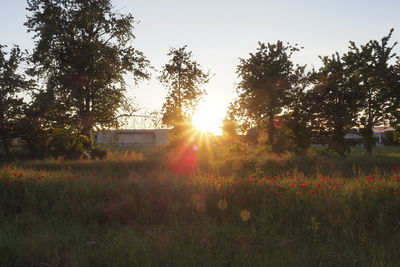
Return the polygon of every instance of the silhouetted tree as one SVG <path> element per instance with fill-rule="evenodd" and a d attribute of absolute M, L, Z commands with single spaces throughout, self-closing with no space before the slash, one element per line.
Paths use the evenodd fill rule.
<path fill-rule="evenodd" d="M 356 89 L 360 91 L 361 96 L 360 101 L 361 108 L 359 116 L 360 118 L 359 122 L 362 127 L 362 133 L 364 140 L 364 145 L 368 153 L 372 153 L 372 149 L 376 142 L 373 136 L 373 126 L 388 124 L 388 119 L 392 109 L 397 109 L 393 105 L 390 97 L 394 86 L 394 66 L 389 63 L 396 56 L 393 50 L 396 44 L 388 45 L 394 29 L 391 29 L 388 35 L 382 38 L 380 42 L 376 40 L 370 40 L 367 44 L 358 46 L 354 42 L 350 42 L 350 50 L 345 57 L 347 68 L 352 69 L 351 75 L 353 79 L 357 80 Z"/>
<path fill-rule="evenodd" d="M 10 160 L 10 150 L 11 140 L 15 137 L 17 137 L 16 130 L 16 125 L 23 114 L 23 108 L 25 104 L 21 95 L 21 93 L 26 92 L 30 90 L 30 82 L 26 80 L 25 76 L 21 74 L 20 63 L 24 60 L 24 56 L 19 47 L 15 46 L 8 52 L 4 51 L 7 47 L 0 45 L 0 140 L 6 159 Z"/>
<path fill-rule="evenodd" d="M 69 117 L 75 126 L 87 139 L 86 149 L 91 151 L 91 132 L 94 126 L 110 127 L 118 124 L 121 108 L 130 106 L 125 95 L 126 90 L 124 76 L 128 73 L 133 73 L 133 78 L 136 82 L 149 77 L 146 70 L 149 64 L 143 54 L 132 46 L 134 18 L 131 14 L 121 14 L 115 11 L 110 0 L 28 0 L 28 10 L 30 14 L 25 24 L 28 28 L 28 32 L 33 32 L 36 41 L 32 59 L 35 66 L 32 72 L 42 78 L 46 86 L 46 92 L 52 94 L 53 100 L 65 108 L 65 116 Z"/>
<path fill-rule="evenodd" d="M 29 104 L 24 107 L 23 116 L 17 125 L 16 129 L 18 136 L 24 140 L 29 151 L 31 158 L 36 159 L 44 158 L 44 157 L 49 156 L 48 143 L 57 130 L 70 130 L 75 131 L 73 123 L 68 115 L 68 108 L 59 101 L 56 100 L 53 92 L 44 90 L 36 90 L 32 94 L 32 99 Z"/>
<path fill-rule="evenodd" d="M 391 106 L 390 104 L 387 110 L 386 109 L 387 114 L 390 114 L 390 124 L 397 129 L 400 128 L 400 57 L 398 57 L 393 69 L 393 84 L 391 88 L 391 93 L 390 100 Z"/>
<path fill-rule="evenodd" d="M 322 61 L 323 65 L 315 75 L 316 79 L 316 85 L 309 94 L 313 103 L 313 111 L 317 125 L 317 129 L 322 133 L 326 132 L 329 137 L 329 147 L 335 152 L 343 156 L 349 151 L 349 147 L 346 143 L 344 137 L 347 131 L 352 127 L 356 126 L 357 113 L 359 109 L 358 100 L 359 95 L 357 93 L 354 82 L 350 76 L 350 70 L 340 55 L 337 53 L 329 57 L 320 57 Z"/>
<path fill-rule="evenodd" d="M 160 82 L 168 89 L 168 94 L 162 109 L 162 121 L 165 125 L 176 128 L 186 124 L 190 124 L 192 116 L 201 98 L 206 92 L 200 87 L 210 80 L 210 73 L 202 70 L 200 65 L 192 58 L 192 52 L 187 50 L 187 46 L 182 46 L 184 47 L 170 49 L 169 53 L 167 54 L 170 58 L 169 62 L 163 66 L 161 75 L 159 78 Z"/>
<path fill-rule="evenodd" d="M 302 153 L 308 149 L 311 141 L 311 132 L 312 110 L 313 103 L 308 91 L 313 84 L 311 77 L 312 72 L 306 72 L 306 66 L 297 66 L 294 71 L 293 75 L 291 75 L 291 85 L 287 91 L 285 103 L 285 112 L 283 119 L 284 124 L 282 128 L 285 141 L 285 149 L 291 151 L 298 153 Z"/>
<path fill-rule="evenodd" d="M 283 112 L 286 104 L 286 97 L 292 81 L 296 66 L 293 63 L 291 58 L 294 52 L 299 51 L 298 46 L 284 45 L 280 40 L 275 44 L 269 44 L 260 43 L 255 54 L 251 53 L 249 58 L 245 59 L 240 59 L 240 63 L 237 68 L 237 74 L 241 80 L 237 86 L 238 99 L 233 103 L 235 112 L 245 119 L 244 121 L 249 127 L 256 126 L 262 131 L 266 131 L 267 135 L 267 144 L 271 147 L 272 151 L 276 151 L 280 149 L 280 145 L 275 141 L 276 133 L 275 120 L 277 116 Z"/>

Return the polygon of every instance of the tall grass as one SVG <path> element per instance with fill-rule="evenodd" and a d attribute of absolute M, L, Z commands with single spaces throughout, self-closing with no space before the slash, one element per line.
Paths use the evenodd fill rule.
<path fill-rule="evenodd" d="M 0 172 L 0 266 L 398 266 L 400 259 L 398 248 L 400 244 L 400 172 L 398 157 L 385 155 L 370 157 L 354 154 L 346 160 L 329 155 L 311 154 L 301 156 L 289 155 L 269 155 L 261 151 L 234 151 L 215 148 L 212 154 L 199 153 L 201 169 L 191 176 L 177 176 L 168 169 L 167 158 L 159 154 L 124 155 L 120 158 L 116 155 L 104 161 L 38 161 L 7 165 Z"/>

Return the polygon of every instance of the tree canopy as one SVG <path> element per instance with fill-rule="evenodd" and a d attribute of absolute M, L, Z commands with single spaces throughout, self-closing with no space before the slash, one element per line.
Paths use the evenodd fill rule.
<path fill-rule="evenodd" d="M 163 124 L 173 127 L 179 126 L 183 124 L 190 124 L 192 116 L 202 96 L 206 94 L 206 91 L 200 87 L 210 80 L 210 73 L 202 70 L 200 65 L 193 59 L 192 52 L 187 50 L 187 45 L 180 48 L 172 48 L 167 55 L 170 57 L 169 62 L 163 66 L 159 80 L 167 88 L 168 92 L 162 110 L 162 118 Z"/>
<path fill-rule="evenodd" d="M 21 93 L 29 91 L 31 88 L 31 82 L 27 80 L 20 68 L 21 63 L 24 61 L 24 55 L 18 46 L 14 46 L 8 53 L 5 46 L 0 45 L 0 139 L 5 155 L 6 160 L 10 158 L 10 147 L 11 139 L 17 137 L 16 126 L 19 120 L 23 115 L 23 108 L 25 104 Z"/>
<path fill-rule="evenodd" d="M 29 32 L 34 32 L 35 46 L 31 60 L 34 65 L 32 73 L 39 76 L 45 84 L 45 89 L 64 110 L 63 114 L 69 125 L 75 125 L 87 138 L 91 139 L 91 131 L 94 126 L 109 126 L 117 124 L 121 108 L 129 106 L 126 96 L 125 75 L 131 73 L 135 82 L 149 78 L 148 68 L 149 62 L 140 51 L 134 48 L 132 42 L 135 37 L 133 33 L 135 20 L 131 14 L 121 14 L 116 11 L 109 0 L 28 0 L 28 10 L 30 14 L 26 23 Z"/>

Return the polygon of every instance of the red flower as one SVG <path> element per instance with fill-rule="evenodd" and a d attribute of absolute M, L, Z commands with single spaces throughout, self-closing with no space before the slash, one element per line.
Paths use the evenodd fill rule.
<path fill-rule="evenodd" d="M 320 187 L 321 185 L 320 184 L 316 184 L 316 187 Z"/>

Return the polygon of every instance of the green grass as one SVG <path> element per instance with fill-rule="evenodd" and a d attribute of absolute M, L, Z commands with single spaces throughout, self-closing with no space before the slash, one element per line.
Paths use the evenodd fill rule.
<path fill-rule="evenodd" d="M 216 150 L 212 153 L 199 153 L 201 169 L 192 176 L 179 177 L 170 171 L 165 157 L 157 153 L 146 156 L 139 153 L 112 157 L 103 161 L 36 161 L 7 165 L 0 172 L 0 266 L 398 266 L 400 262 L 398 250 L 400 243 L 400 179 L 398 151 L 382 151 L 373 157 L 354 152 L 350 157 L 343 159 L 314 152 L 304 156 L 284 155 L 269 155 L 259 151 Z"/>

